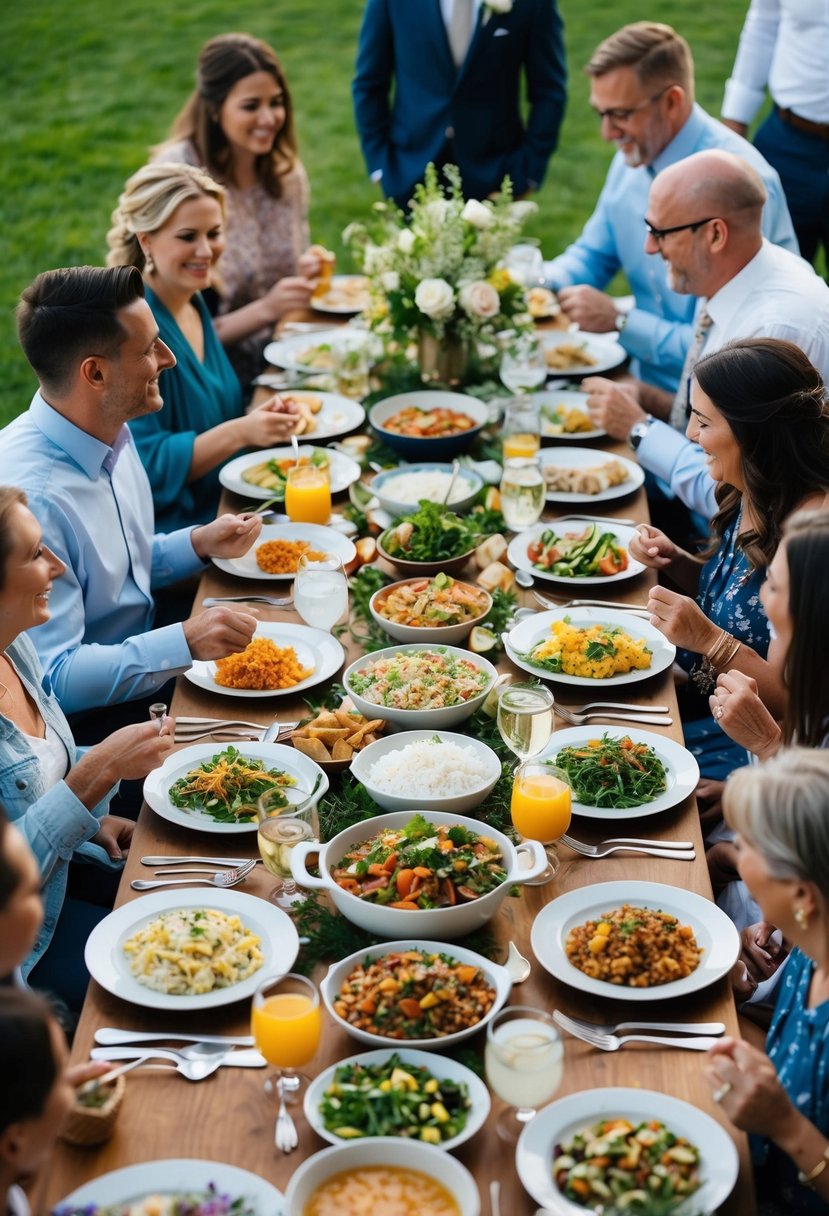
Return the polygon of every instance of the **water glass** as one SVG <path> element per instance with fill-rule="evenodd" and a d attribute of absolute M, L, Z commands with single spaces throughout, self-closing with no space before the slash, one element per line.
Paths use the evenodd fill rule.
<path fill-rule="evenodd" d="M 529 393 L 543 385 L 548 373 L 543 351 L 534 335 L 521 335 L 503 354 L 500 366 L 500 378 L 506 387 L 516 394 Z"/>
<path fill-rule="evenodd" d="M 543 473 L 538 459 L 508 458 L 504 460 L 502 479 L 500 484 L 501 510 L 507 526 L 514 533 L 530 527 L 537 522 L 543 513 L 546 495 Z"/>
<path fill-rule="evenodd" d="M 504 259 L 504 265 L 509 271 L 513 279 L 527 289 L 544 285 L 545 279 L 543 259 L 540 248 L 536 245 L 529 243 L 519 243 L 510 248 Z"/>
<path fill-rule="evenodd" d="M 299 559 L 293 586 L 293 600 L 296 611 L 309 626 L 330 631 L 348 609 L 348 584 L 341 559 L 334 554 L 326 554 L 314 559 L 303 553 Z"/>
<path fill-rule="evenodd" d="M 560 1086 L 563 1073 L 563 1045 L 551 1014 L 543 1010 L 526 1006 L 511 1006 L 500 1011 L 488 1024 L 485 1057 L 486 1078 L 491 1090 L 513 1108 L 496 1118 L 496 1129 L 503 1140 L 516 1141 L 525 1123 L 535 1115 L 537 1108 L 550 1101 Z"/>
<path fill-rule="evenodd" d="M 364 341 L 342 343 L 334 348 L 335 364 L 334 373 L 338 392 L 354 400 L 361 400 L 368 395 L 370 387 L 369 378 L 371 363 L 369 348 Z"/>

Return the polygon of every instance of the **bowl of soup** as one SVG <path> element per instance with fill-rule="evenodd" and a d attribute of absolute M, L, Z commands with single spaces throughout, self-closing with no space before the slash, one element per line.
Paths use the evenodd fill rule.
<path fill-rule="evenodd" d="M 373 1216 L 379 1208 L 393 1216 L 480 1216 L 480 1201 L 477 1186 L 468 1169 L 443 1149 L 416 1141 L 402 1143 L 398 1137 L 382 1137 L 327 1148 L 301 1163 L 292 1175 L 285 1194 L 286 1216 Z"/>

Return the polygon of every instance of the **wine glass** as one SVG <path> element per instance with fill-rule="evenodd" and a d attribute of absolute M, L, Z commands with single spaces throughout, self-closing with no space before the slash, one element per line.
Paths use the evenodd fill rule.
<path fill-rule="evenodd" d="M 511 800 L 511 816 L 513 825 L 522 837 L 538 840 L 543 844 L 550 864 L 544 878 L 551 877 L 558 871 L 559 861 L 556 843 L 568 829 L 571 818 L 571 788 L 565 773 L 552 763 L 537 759 L 524 761 L 519 767 L 514 777 Z"/>
<path fill-rule="evenodd" d="M 546 495 L 544 478 L 539 459 L 513 458 L 504 459 L 503 471 L 499 488 L 501 499 L 501 511 L 507 526 L 512 532 L 519 532 L 535 524 L 543 513 Z"/>
<path fill-rule="evenodd" d="M 554 728 L 554 698 L 551 690 L 542 684 L 527 682 L 510 683 L 499 692 L 497 714 L 497 726 L 502 739 L 521 762 L 542 752 L 552 736 Z"/>
<path fill-rule="evenodd" d="M 545 281 L 543 257 L 539 246 L 526 242 L 514 245 L 508 250 L 503 263 L 513 279 L 527 289 L 544 285 Z"/>
<path fill-rule="evenodd" d="M 294 1102 L 305 1078 L 297 1072 L 298 1068 L 310 1062 L 318 1050 L 322 1028 L 319 992 L 311 980 L 298 974 L 289 973 L 262 980 L 253 997 L 251 1020 L 252 1034 L 257 1048 L 267 1061 L 278 1070 L 274 1086 L 279 1098 Z"/>
<path fill-rule="evenodd" d="M 293 600 L 296 611 L 308 625 L 327 631 L 343 616 L 348 606 L 348 584 L 341 559 L 335 554 L 326 553 L 322 557 L 312 558 L 305 554 L 300 556 L 293 586 Z"/>
<path fill-rule="evenodd" d="M 543 1010 L 526 1006 L 511 1006 L 500 1011 L 488 1024 L 485 1054 L 486 1077 L 490 1088 L 514 1109 L 502 1112 L 496 1120 L 496 1129 L 503 1139 L 515 1141 L 526 1123 L 535 1115 L 537 1107 L 549 1101 L 560 1086 L 563 1070 L 563 1046 L 551 1014 Z"/>
<path fill-rule="evenodd" d="M 513 393 L 518 395 L 531 392 L 543 384 L 547 377 L 548 371 L 543 351 L 534 335 L 522 334 L 509 346 L 502 356 L 500 367 L 500 377 L 505 386 Z"/>
<path fill-rule="evenodd" d="M 279 880 L 268 896 L 270 902 L 289 913 L 304 896 L 292 875 L 290 860 L 292 850 L 300 841 L 319 841 L 319 824 L 316 798 L 294 787 L 276 786 L 264 791 L 257 803 L 258 826 L 257 839 L 259 851 L 266 869 Z"/>

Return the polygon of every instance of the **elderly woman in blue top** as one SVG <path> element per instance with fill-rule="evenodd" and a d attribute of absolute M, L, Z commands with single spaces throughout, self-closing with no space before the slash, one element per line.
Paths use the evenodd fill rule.
<path fill-rule="evenodd" d="M 714 1098 L 737 1126 L 764 1139 L 754 1144 L 762 1175 L 762 1190 L 790 1213 L 825 1213 L 829 1204 L 829 751 L 794 748 L 782 751 L 764 765 L 740 769 L 727 783 L 724 800 L 726 819 L 738 834 L 740 873 L 767 922 L 777 925 L 792 948 L 763 1052 L 758 1047 L 726 1037 L 709 1052 L 706 1074 L 714 1089 Z"/>
<path fill-rule="evenodd" d="M 161 162 L 145 166 L 129 179 L 112 216 L 113 225 L 108 234 L 108 266 L 134 265 L 143 273 L 147 300 L 158 324 L 161 338 L 176 356 L 176 365 L 164 378 L 164 410 L 129 423 L 152 487 L 157 527 L 166 530 L 207 522 L 216 515 L 219 497 L 218 469 L 243 448 L 264 448 L 284 442 L 296 426 L 299 414 L 293 403 L 274 397 L 245 415 L 240 384 L 218 337 L 201 292 L 216 282 L 216 265 L 224 248 L 225 190 L 209 176 L 194 166 Z"/>
<path fill-rule="evenodd" d="M 26 632 L 49 619 L 49 595 L 53 579 L 60 578 L 65 567 L 42 542 L 40 525 L 27 507 L 24 493 L 12 487 L 0 487 L 0 799 L 10 818 L 24 834 L 39 864 L 43 885 L 44 921 L 23 967 L 23 975 L 38 986 L 58 991 L 72 1008 L 79 1008 L 87 980 L 81 957 L 87 932 L 107 910 L 72 899 L 64 908 L 69 861 L 76 855 L 108 867 L 120 866 L 134 826 L 130 821 L 107 815 L 107 804 L 120 778 L 141 778 L 161 763 L 173 745 L 168 724 L 143 723 L 123 728 L 83 755 L 77 751 L 64 716 L 42 672 L 33 646 Z M 61 949 L 47 950 L 57 930 Z"/>

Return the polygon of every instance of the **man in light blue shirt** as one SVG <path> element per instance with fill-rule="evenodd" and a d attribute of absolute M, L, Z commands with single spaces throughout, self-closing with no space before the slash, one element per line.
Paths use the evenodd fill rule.
<path fill-rule="evenodd" d="M 648 257 L 643 247 L 648 191 L 656 173 L 698 151 L 719 148 L 743 157 L 759 171 L 767 191 L 762 230 L 772 242 L 798 253 L 797 243 L 779 177 L 752 145 L 711 117 L 694 102 L 693 60 L 687 43 L 669 26 L 648 21 L 626 26 L 599 45 L 585 69 L 591 80 L 590 103 L 601 119 L 603 137 L 618 147 L 595 210 L 576 242 L 547 265 L 548 278 L 569 318 L 587 332 L 619 331 L 619 340 L 634 361 L 632 370 L 645 384 L 675 392 L 691 340 L 695 299 L 671 290 L 662 261 Z M 604 289 L 620 269 L 624 271 L 635 299 L 633 309 L 624 312 Z"/>
<path fill-rule="evenodd" d="M 21 487 L 42 527 L 44 541 L 68 567 L 51 589 L 51 619 L 31 633 L 41 661 L 65 712 L 81 711 L 130 700 L 150 694 L 197 659 L 215 659 L 245 648 L 254 633 L 255 617 L 218 607 L 182 624 L 153 629 L 153 587 L 163 587 L 200 571 L 209 556 L 239 556 L 248 550 L 261 530 L 261 518 L 225 515 L 207 526 L 154 535 L 152 494 L 126 422 L 163 407 L 158 375 L 175 363 L 145 300 L 142 278 L 134 267 L 75 268 L 45 272 L 23 293 L 18 311 L 19 338 L 40 385 L 29 409 L 0 432 L 0 482 Z"/>

